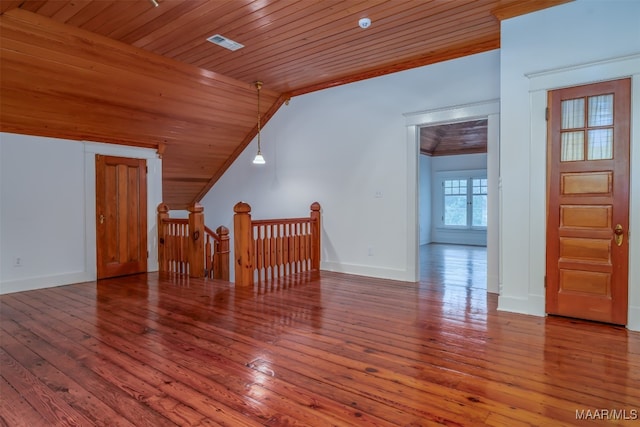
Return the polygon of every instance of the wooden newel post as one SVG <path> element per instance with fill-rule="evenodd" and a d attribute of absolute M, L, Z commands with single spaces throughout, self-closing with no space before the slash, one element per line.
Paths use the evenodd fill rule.
<path fill-rule="evenodd" d="M 168 205 L 164 203 L 160 203 L 157 208 L 157 236 L 158 254 L 159 272 L 167 272 L 168 270 L 165 251 L 166 245 L 165 246 L 166 238 L 166 227 L 163 220 L 169 218 L 169 209 Z"/>
<path fill-rule="evenodd" d="M 220 238 L 219 249 L 218 265 L 214 266 L 215 270 L 215 278 L 222 280 L 229 281 L 229 259 L 230 253 L 229 230 L 225 226 L 221 226 L 217 228 L 216 232 Z"/>
<path fill-rule="evenodd" d="M 311 254 L 311 271 L 320 271 L 321 238 L 321 205 L 317 202 L 313 202 L 310 207 L 311 211 L 310 215 L 311 221 L 311 239 L 312 243 Z"/>
<path fill-rule="evenodd" d="M 204 258 L 204 248 L 205 232 L 203 207 L 199 203 L 195 203 L 188 208 L 189 214 L 188 220 L 189 240 L 187 258 L 189 265 L 189 277 L 204 277 L 205 273 Z"/>
<path fill-rule="evenodd" d="M 252 254 L 253 238 L 252 233 L 251 214 L 250 216 L 251 208 L 247 203 L 239 202 L 234 207 L 234 233 L 235 273 L 235 282 L 237 286 L 251 286 L 254 282 L 254 272 Z"/>

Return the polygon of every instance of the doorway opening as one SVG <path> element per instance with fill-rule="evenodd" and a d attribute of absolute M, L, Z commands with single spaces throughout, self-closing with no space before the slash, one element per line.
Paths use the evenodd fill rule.
<path fill-rule="evenodd" d="M 499 214 L 498 155 L 499 101 L 487 102 L 407 115 L 409 144 L 414 144 L 414 150 L 408 150 L 414 157 L 409 162 L 415 164 L 415 228 L 409 227 L 409 232 L 415 231 L 415 239 L 409 238 L 416 261 L 415 269 L 416 279 L 421 281 L 430 262 L 425 257 L 433 256 L 433 248 L 424 247 L 429 244 L 468 245 L 467 251 L 477 247 L 483 252 L 473 260 L 478 266 L 478 259 L 485 258 L 484 267 L 473 270 L 474 287 L 483 287 L 488 292 L 499 293 L 499 259 L 498 234 Z M 484 277 L 479 279 L 479 270 Z M 410 175 L 409 179 L 410 189 L 412 180 Z"/>

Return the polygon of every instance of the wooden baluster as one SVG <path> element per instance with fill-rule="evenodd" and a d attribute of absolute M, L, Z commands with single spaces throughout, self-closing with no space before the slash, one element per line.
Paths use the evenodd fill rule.
<path fill-rule="evenodd" d="M 189 273 L 190 277 L 204 277 L 205 273 L 205 267 L 204 240 L 205 232 L 203 206 L 198 203 L 195 203 L 188 208 L 189 212 L 189 229 L 187 253 L 187 262 L 189 266 Z"/>
<path fill-rule="evenodd" d="M 283 224 L 277 224 L 276 227 L 276 236 L 275 243 L 276 261 L 275 259 L 276 265 L 277 274 L 280 278 L 283 275 L 282 270 L 282 232 Z"/>
<path fill-rule="evenodd" d="M 269 243 L 268 226 L 266 225 L 261 226 L 264 237 L 262 243 L 262 262 L 263 278 L 265 281 L 268 279 L 268 275 Z"/>
<path fill-rule="evenodd" d="M 267 268 L 268 268 L 267 259 L 268 254 L 267 253 L 268 248 L 267 243 L 267 233 L 268 227 L 265 225 L 261 225 L 261 230 L 263 238 L 261 242 L 261 265 L 262 279 L 266 281 L 268 278 L 267 273 L 268 275 Z"/>
<path fill-rule="evenodd" d="M 159 270 L 161 273 L 165 273 L 168 271 L 168 267 L 166 251 L 167 225 L 164 222 L 164 220 L 169 218 L 169 209 L 168 205 L 164 203 L 160 203 L 157 208 L 157 221 L 158 243 L 157 241 L 158 249 L 158 256 Z"/>
<path fill-rule="evenodd" d="M 271 224 L 270 241 L 270 245 L 269 252 L 270 256 L 269 258 L 271 270 L 271 277 L 272 281 L 277 276 L 276 271 L 277 266 L 276 261 L 277 256 L 276 245 L 277 233 L 276 228 L 277 230 L 277 224 Z"/>
<path fill-rule="evenodd" d="M 205 237 L 204 253 L 205 261 L 204 269 L 205 268 L 204 277 L 213 278 L 213 266 L 215 261 L 216 255 L 216 241 L 206 232 Z"/>
<path fill-rule="evenodd" d="M 169 270 L 173 273 L 177 272 L 176 271 L 176 264 L 175 266 L 176 257 L 177 243 L 175 239 L 175 232 L 176 224 L 169 224 L 169 234 L 168 239 L 170 242 L 169 248 L 170 250 L 170 266 Z"/>
<path fill-rule="evenodd" d="M 251 207 L 246 203 L 240 202 L 234 206 L 234 242 L 235 264 L 235 283 L 239 286 L 250 286 L 254 284 L 253 270 L 254 272 L 252 254 L 253 242 L 251 218 Z"/>
<path fill-rule="evenodd" d="M 183 256 L 184 252 L 184 238 L 183 238 L 185 231 L 185 227 L 183 224 L 179 224 L 176 228 L 177 228 L 176 234 L 177 248 L 178 249 L 177 254 L 177 259 L 179 267 L 177 272 L 180 274 L 184 274 L 184 260 Z"/>
<path fill-rule="evenodd" d="M 298 273 L 298 266 L 297 261 L 299 254 L 298 237 L 298 233 L 297 224 L 293 222 L 292 227 L 292 247 L 293 247 L 291 255 L 292 267 L 292 274 Z"/>
<path fill-rule="evenodd" d="M 175 228 L 178 226 L 175 224 L 170 224 L 170 232 L 169 239 L 171 243 L 170 244 L 170 252 L 171 250 L 170 259 L 171 265 L 170 270 L 173 274 L 176 272 L 175 268 L 175 264 L 177 247 L 177 243 L 175 239 Z"/>
<path fill-rule="evenodd" d="M 302 272 L 307 270 L 306 266 L 306 262 L 308 258 L 308 241 L 307 226 L 308 222 L 304 221 L 306 222 L 301 222 L 301 266 Z"/>
<path fill-rule="evenodd" d="M 181 272 L 181 256 L 180 258 L 181 250 L 181 241 L 182 225 L 177 223 L 174 227 L 174 233 L 173 237 L 174 243 L 174 255 L 173 260 L 174 258 L 175 267 L 174 272 L 180 274 Z"/>
<path fill-rule="evenodd" d="M 299 236 L 300 244 L 300 257 L 299 259 L 300 271 L 304 271 L 304 261 L 306 256 L 305 239 L 306 239 L 305 232 L 305 222 L 300 222 L 299 225 L 300 232 Z"/>
<path fill-rule="evenodd" d="M 181 267 L 180 274 L 188 274 L 188 265 L 186 262 L 186 254 L 188 241 L 187 243 L 186 238 L 188 234 L 188 225 L 183 224 L 180 228 L 180 255 Z"/>
<path fill-rule="evenodd" d="M 182 224 L 178 224 L 176 227 L 176 237 L 175 235 L 176 242 L 176 246 L 177 250 L 176 254 L 177 268 L 176 272 L 179 274 L 183 274 L 182 267 L 183 269 L 182 257 L 183 249 L 182 251 L 183 241 L 182 236 L 183 232 L 183 228 L 184 228 Z"/>
<path fill-rule="evenodd" d="M 177 234 L 176 238 L 178 251 L 177 252 L 178 270 L 176 271 L 180 274 L 184 274 L 184 270 L 183 255 L 184 252 L 183 247 L 183 243 L 184 225 L 179 224 L 177 228 Z"/>
<path fill-rule="evenodd" d="M 294 227 L 294 235 L 295 255 L 294 257 L 295 273 L 299 273 L 300 271 L 299 261 L 300 259 L 300 224 L 295 222 Z"/>
<path fill-rule="evenodd" d="M 255 229 L 256 244 L 255 259 L 255 267 L 258 271 L 258 281 L 262 281 L 263 277 L 264 261 L 264 226 L 257 226 Z"/>
<path fill-rule="evenodd" d="M 305 221 L 302 225 L 303 229 L 304 253 L 303 252 L 302 263 L 303 271 L 309 271 L 310 247 L 310 223 Z"/>
<path fill-rule="evenodd" d="M 167 244 L 168 254 L 167 253 L 169 265 L 168 270 L 170 272 L 174 272 L 174 267 L 173 263 L 175 259 L 175 245 L 173 232 L 174 224 L 168 224 Z"/>
<path fill-rule="evenodd" d="M 167 271 L 170 272 L 172 271 L 172 267 L 171 262 L 173 259 L 172 253 L 173 249 L 171 231 L 173 224 L 168 223 L 170 224 L 167 224 L 166 232 L 167 230 L 166 239 L 166 256 L 168 265 L 167 266 Z"/>
<path fill-rule="evenodd" d="M 181 260 L 180 256 L 181 250 L 181 239 L 180 235 L 182 226 L 183 225 L 177 224 L 174 227 L 174 233 L 173 237 L 174 245 L 174 256 L 173 258 L 175 265 L 174 273 L 181 273 Z"/>
<path fill-rule="evenodd" d="M 289 248 L 288 264 L 289 266 L 289 274 L 295 274 L 295 266 L 294 262 L 295 256 L 295 228 L 294 224 L 289 224 L 289 234 L 288 238 Z"/>
<path fill-rule="evenodd" d="M 310 271 L 312 270 L 312 230 L 313 224 L 311 219 L 307 225 L 307 240 L 308 244 L 307 261 L 307 270 Z"/>
<path fill-rule="evenodd" d="M 283 237 L 284 253 L 283 259 L 285 268 L 285 275 L 291 274 L 290 263 L 290 224 L 285 224 L 285 233 Z"/>
<path fill-rule="evenodd" d="M 253 272 L 257 272 L 257 277 L 259 281 L 260 276 L 259 275 L 260 273 L 258 265 L 259 260 L 258 251 L 258 240 L 257 238 L 259 230 L 256 226 L 252 226 L 252 248 L 250 253 L 253 270 Z"/>
<path fill-rule="evenodd" d="M 182 250 L 183 248 L 182 257 L 184 267 L 183 274 L 190 274 L 190 269 L 188 255 L 189 257 L 190 237 L 189 239 L 190 233 L 189 228 L 188 224 L 183 226 L 182 241 Z"/>
<path fill-rule="evenodd" d="M 310 216 L 311 220 L 311 269 L 316 271 L 320 270 L 321 239 L 321 205 L 317 202 L 315 202 L 310 206 L 311 212 Z"/>
<path fill-rule="evenodd" d="M 270 270 L 269 272 L 271 253 L 270 255 L 271 241 L 271 228 L 268 224 L 263 226 L 265 232 L 264 251 L 265 255 L 264 264 L 265 276 L 265 280 L 270 278 Z"/>
<path fill-rule="evenodd" d="M 311 219 L 307 224 L 307 231 L 306 235 L 307 245 L 307 255 L 305 263 L 306 263 L 307 267 L 307 271 L 311 271 L 312 249 L 312 224 Z"/>
<path fill-rule="evenodd" d="M 296 264 L 298 247 L 297 246 L 297 228 L 295 223 L 291 223 L 291 238 L 292 246 L 290 254 L 290 259 L 292 264 L 291 274 L 297 273 L 297 262 Z"/>
<path fill-rule="evenodd" d="M 216 279 L 229 281 L 229 242 L 229 231 L 225 226 L 220 226 L 216 231 L 220 239 L 216 253 L 217 259 L 217 263 L 215 263 L 215 269 L 214 273 Z"/>

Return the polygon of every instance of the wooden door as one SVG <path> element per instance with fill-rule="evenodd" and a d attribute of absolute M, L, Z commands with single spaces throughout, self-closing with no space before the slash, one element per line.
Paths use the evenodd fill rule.
<path fill-rule="evenodd" d="M 547 313 L 624 325 L 627 321 L 628 289 L 629 160 L 630 148 L 630 79 L 619 80 L 558 90 L 549 93 L 548 154 L 548 190 L 546 304 Z"/>
<path fill-rule="evenodd" d="M 144 272 L 147 270 L 147 251 L 146 160 L 136 159 L 96 155 L 96 213 L 97 275 L 99 279 Z"/>

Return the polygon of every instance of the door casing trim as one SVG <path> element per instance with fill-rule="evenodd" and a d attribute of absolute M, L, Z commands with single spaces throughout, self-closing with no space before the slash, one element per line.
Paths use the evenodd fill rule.
<path fill-rule="evenodd" d="M 88 282 L 97 280 L 96 231 L 96 191 L 95 187 L 96 179 L 95 157 L 97 154 L 111 156 L 138 158 L 147 160 L 147 248 L 149 252 L 149 257 L 147 261 L 147 271 L 157 271 L 158 267 L 157 256 L 157 235 L 155 226 L 156 222 L 156 206 L 162 202 L 162 162 L 154 149 L 123 146 L 103 143 L 84 142 L 85 188 L 85 270 Z"/>

